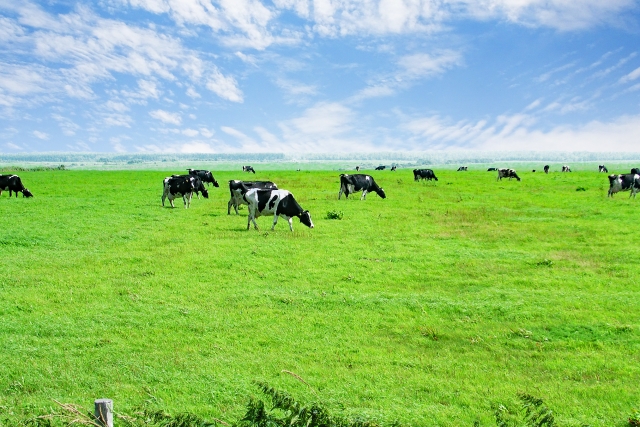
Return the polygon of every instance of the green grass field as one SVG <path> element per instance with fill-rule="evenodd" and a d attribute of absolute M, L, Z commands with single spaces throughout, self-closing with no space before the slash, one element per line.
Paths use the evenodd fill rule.
<path fill-rule="evenodd" d="M 246 208 L 227 217 L 228 179 L 249 177 L 238 172 L 213 172 L 222 187 L 210 190 L 210 199 L 194 200 L 190 209 L 161 207 L 161 185 L 167 171 L 60 171 L 20 172 L 23 182 L 36 196 L 32 199 L 0 197 L 0 260 L 0 423 L 11 423 L 52 410 L 54 399 L 92 408 L 94 398 L 112 397 L 117 412 L 129 412 L 142 404 L 233 421 L 243 414 L 248 397 L 257 393 L 253 380 L 264 380 L 306 401 L 320 399 L 343 416 L 358 414 L 386 423 L 397 420 L 406 425 L 449 426 L 495 425 L 493 413 L 497 404 L 513 405 L 520 391 L 543 398 L 562 426 L 625 426 L 633 408 L 640 408 L 640 241 L 637 230 L 640 201 L 623 192 L 608 200 L 606 175 L 587 171 L 568 174 L 521 173 L 522 181 L 497 181 L 495 172 L 436 170 L 439 183 L 415 183 L 410 170 L 371 172 L 389 196 L 384 201 L 372 192 L 365 201 L 338 199 L 338 171 L 267 171 L 249 178 L 270 179 L 293 193 L 303 208 L 310 210 L 316 229 L 310 230 L 294 219 L 294 233 L 281 218 L 274 232 L 270 230 L 272 218 L 259 217 L 260 231 L 246 230 Z M 343 219 L 326 219 L 328 211 L 343 211 Z M 283 370 L 300 375 L 309 387 Z"/>

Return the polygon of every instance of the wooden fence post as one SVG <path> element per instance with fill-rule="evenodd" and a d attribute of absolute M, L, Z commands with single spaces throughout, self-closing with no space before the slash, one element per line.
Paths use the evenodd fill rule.
<path fill-rule="evenodd" d="M 104 427 L 113 427 L 113 401 L 110 399 L 97 399 L 94 403 L 95 406 L 94 415 L 98 424 Z"/>

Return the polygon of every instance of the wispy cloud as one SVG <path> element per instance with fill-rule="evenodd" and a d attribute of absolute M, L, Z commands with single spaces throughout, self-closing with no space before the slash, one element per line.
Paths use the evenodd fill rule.
<path fill-rule="evenodd" d="M 156 110 L 149 112 L 150 116 L 165 123 L 172 124 L 179 126 L 183 122 L 179 113 L 172 113 L 167 111 L 161 110 Z"/>

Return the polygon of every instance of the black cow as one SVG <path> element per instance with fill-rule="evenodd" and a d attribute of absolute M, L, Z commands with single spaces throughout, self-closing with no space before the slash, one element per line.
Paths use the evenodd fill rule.
<path fill-rule="evenodd" d="M 632 168 L 630 172 L 632 174 L 640 174 L 640 168 Z"/>
<path fill-rule="evenodd" d="M 16 199 L 18 196 L 18 192 L 22 192 L 23 196 L 28 198 L 34 196 L 29 190 L 25 188 L 21 181 L 20 177 L 17 175 L 0 175 L 0 196 L 3 191 L 9 190 L 10 198 L 13 192 L 15 192 Z"/>
<path fill-rule="evenodd" d="M 636 193 L 640 190 L 640 174 L 613 174 L 608 176 L 610 183 L 610 187 L 608 191 L 608 197 L 613 197 L 614 194 L 621 191 L 626 191 L 631 190 L 630 197 L 632 196 L 635 198 Z"/>
<path fill-rule="evenodd" d="M 598 167 L 598 171 L 601 172 L 608 173 L 608 170 L 605 165 L 599 165 Z"/>
<path fill-rule="evenodd" d="M 439 181 L 438 180 L 433 171 L 434 170 L 428 169 L 414 169 L 413 171 L 414 177 L 414 181 L 418 181 L 422 179 Z"/>
<path fill-rule="evenodd" d="M 569 166 L 567 165 L 563 165 L 562 168 L 562 172 L 571 172 L 571 170 Z"/>
<path fill-rule="evenodd" d="M 248 216 L 247 231 L 252 221 L 257 231 L 258 227 L 255 218 L 260 216 L 273 215 L 274 217 L 272 228 L 274 231 L 279 215 L 288 221 L 291 232 L 293 231 L 292 220 L 293 217 L 298 217 L 301 223 L 311 228 L 315 228 L 308 210 L 303 210 L 289 191 L 276 189 L 268 190 L 255 188 L 249 190 L 243 194 L 243 199 L 248 205 L 249 214 Z"/>
<path fill-rule="evenodd" d="M 175 208 L 173 200 L 178 197 L 182 197 L 185 208 L 189 208 L 193 192 L 194 192 L 198 178 L 190 175 L 185 176 L 187 177 L 176 176 L 178 177 L 168 177 L 163 180 L 162 206 L 164 206 L 165 198 L 168 198 L 172 208 Z"/>
<path fill-rule="evenodd" d="M 360 166 L 358 166 L 360 165 L 356 166 L 355 170 L 358 171 L 360 171 Z"/>
<path fill-rule="evenodd" d="M 379 166 L 374 169 L 377 170 L 385 170 L 386 168 L 386 166 L 382 165 Z"/>
<path fill-rule="evenodd" d="M 338 198 L 340 199 L 343 192 L 348 199 L 348 195 L 362 190 L 361 200 L 366 198 L 367 193 L 373 191 L 377 193 L 382 199 L 386 198 L 386 195 L 383 189 L 378 186 L 370 175 L 362 174 L 352 174 L 354 175 L 340 174 L 340 181 L 341 184 Z"/>
<path fill-rule="evenodd" d="M 532 173 L 535 173 L 537 171 L 534 169 L 533 168 Z"/>
<path fill-rule="evenodd" d="M 494 167 L 491 167 L 486 170 L 488 171 L 497 171 L 498 169 Z"/>
<path fill-rule="evenodd" d="M 214 187 L 219 187 L 218 183 L 215 179 L 210 171 L 206 170 L 200 170 L 188 169 L 188 171 L 189 175 L 193 175 L 199 177 L 203 183 L 208 183 L 213 184 Z"/>
<path fill-rule="evenodd" d="M 180 178 L 185 179 L 191 177 L 195 178 L 194 185 L 194 191 L 192 192 L 196 193 L 196 194 L 199 199 L 200 193 L 206 198 L 208 198 L 208 192 L 199 176 L 190 174 L 188 175 L 172 175 L 172 178 Z"/>
<path fill-rule="evenodd" d="M 544 168 L 545 175 L 546 174 L 550 173 L 549 172 L 549 167 L 550 169 L 549 165 L 545 165 Z"/>
<path fill-rule="evenodd" d="M 255 171 L 254 168 L 251 166 L 243 166 L 242 169 L 245 172 L 253 172 L 255 175 Z"/>
<path fill-rule="evenodd" d="M 278 189 L 275 183 L 268 181 L 251 181 L 229 180 L 230 199 L 228 205 L 228 216 L 233 205 L 237 216 L 238 214 L 238 206 L 241 204 L 247 204 L 242 195 L 252 188 L 265 189 Z"/>
<path fill-rule="evenodd" d="M 519 176 L 517 175 L 516 170 L 512 169 L 504 168 L 500 168 L 502 169 L 498 169 L 498 175 L 497 180 L 502 180 L 502 178 L 507 177 L 510 181 L 512 178 L 516 178 L 518 182 L 519 181 L 521 180 Z"/>
<path fill-rule="evenodd" d="M 466 166 L 461 166 L 456 170 L 459 171 L 467 171 L 468 169 L 468 167 Z"/>

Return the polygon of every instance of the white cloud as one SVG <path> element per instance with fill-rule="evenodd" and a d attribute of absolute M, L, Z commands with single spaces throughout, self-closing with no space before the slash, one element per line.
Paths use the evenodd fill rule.
<path fill-rule="evenodd" d="M 639 67 L 634 70 L 621 78 L 619 82 L 622 83 L 626 83 L 635 80 L 640 77 L 640 67 Z"/>
<path fill-rule="evenodd" d="M 200 128 L 199 130 L 201 135 L 206 138 L 211 138 L 214 134 L 214 132 L 213 131 L 206 128 Z"/>
<path fill-rule="evenodd" d="M 282 78 L 278 78 L 276 81 L 277 86 L 286 91 L 289 95 L 293 96 L 302 95 L 313 95 L 317 94 L 317 88 L 313 85 L 309 85 L 297 82 Z"/>
<path fill-rule="evenodd" d="M 49 135 L 46 133 L 39 131 L 35 130 L 34 132 L 33 130 L 33 135 L 38 138 L 42 140 L 46 140 L 49 139 Z"/>
<path fill-rule="evenodd" d="M 441 50 L 433 54 L 421 53 L 404 56 L 398 62 L 402 70 L 397 79 L 417 79 L 441 74 L 454 67 L 461 65 L 462 61 L 461 53 L 453 50 Z"/>
<path fill-rule="evenodd" d="M 194 99 L 202 97 L 201 96 L 193 87 L 189 87 L 186 92 L 187 96 Z"/>
<path fill-rule="evenodd" d="M 194 129 L 184 129 L 183 131 L 182 129 L 182 134 L 189 137 L 195 137 L 199 135 L 199 131 L 198 131 Z"/>
<path fill-rule="evenodd" d="M 184 143 L 178 147 L 177 151 L 183 153 L 216 153 L 215 149 L 209 144 L 201 141 L 193 141 L 195 142 Z"/>
<path fill-rule="evenodd" d="M 173 124 L 176 125 L 180 125 L 182 121 L 181 117 L 179 113 L 172 113 L 162 110 L 155 110 L 148 112 L 150 116 L 165 123 Z"/>
<path fill-rule="evenodd" d="M 212 74 L 209 77 L 206 87 L 213 92 L 222 98 L 233 102 L 242 103 L 243 101 L 243 94 L 237 86 L 237 84 L 234 78 L 229 76 L 225 76 L 217 70 L 213 70 Z"/>

